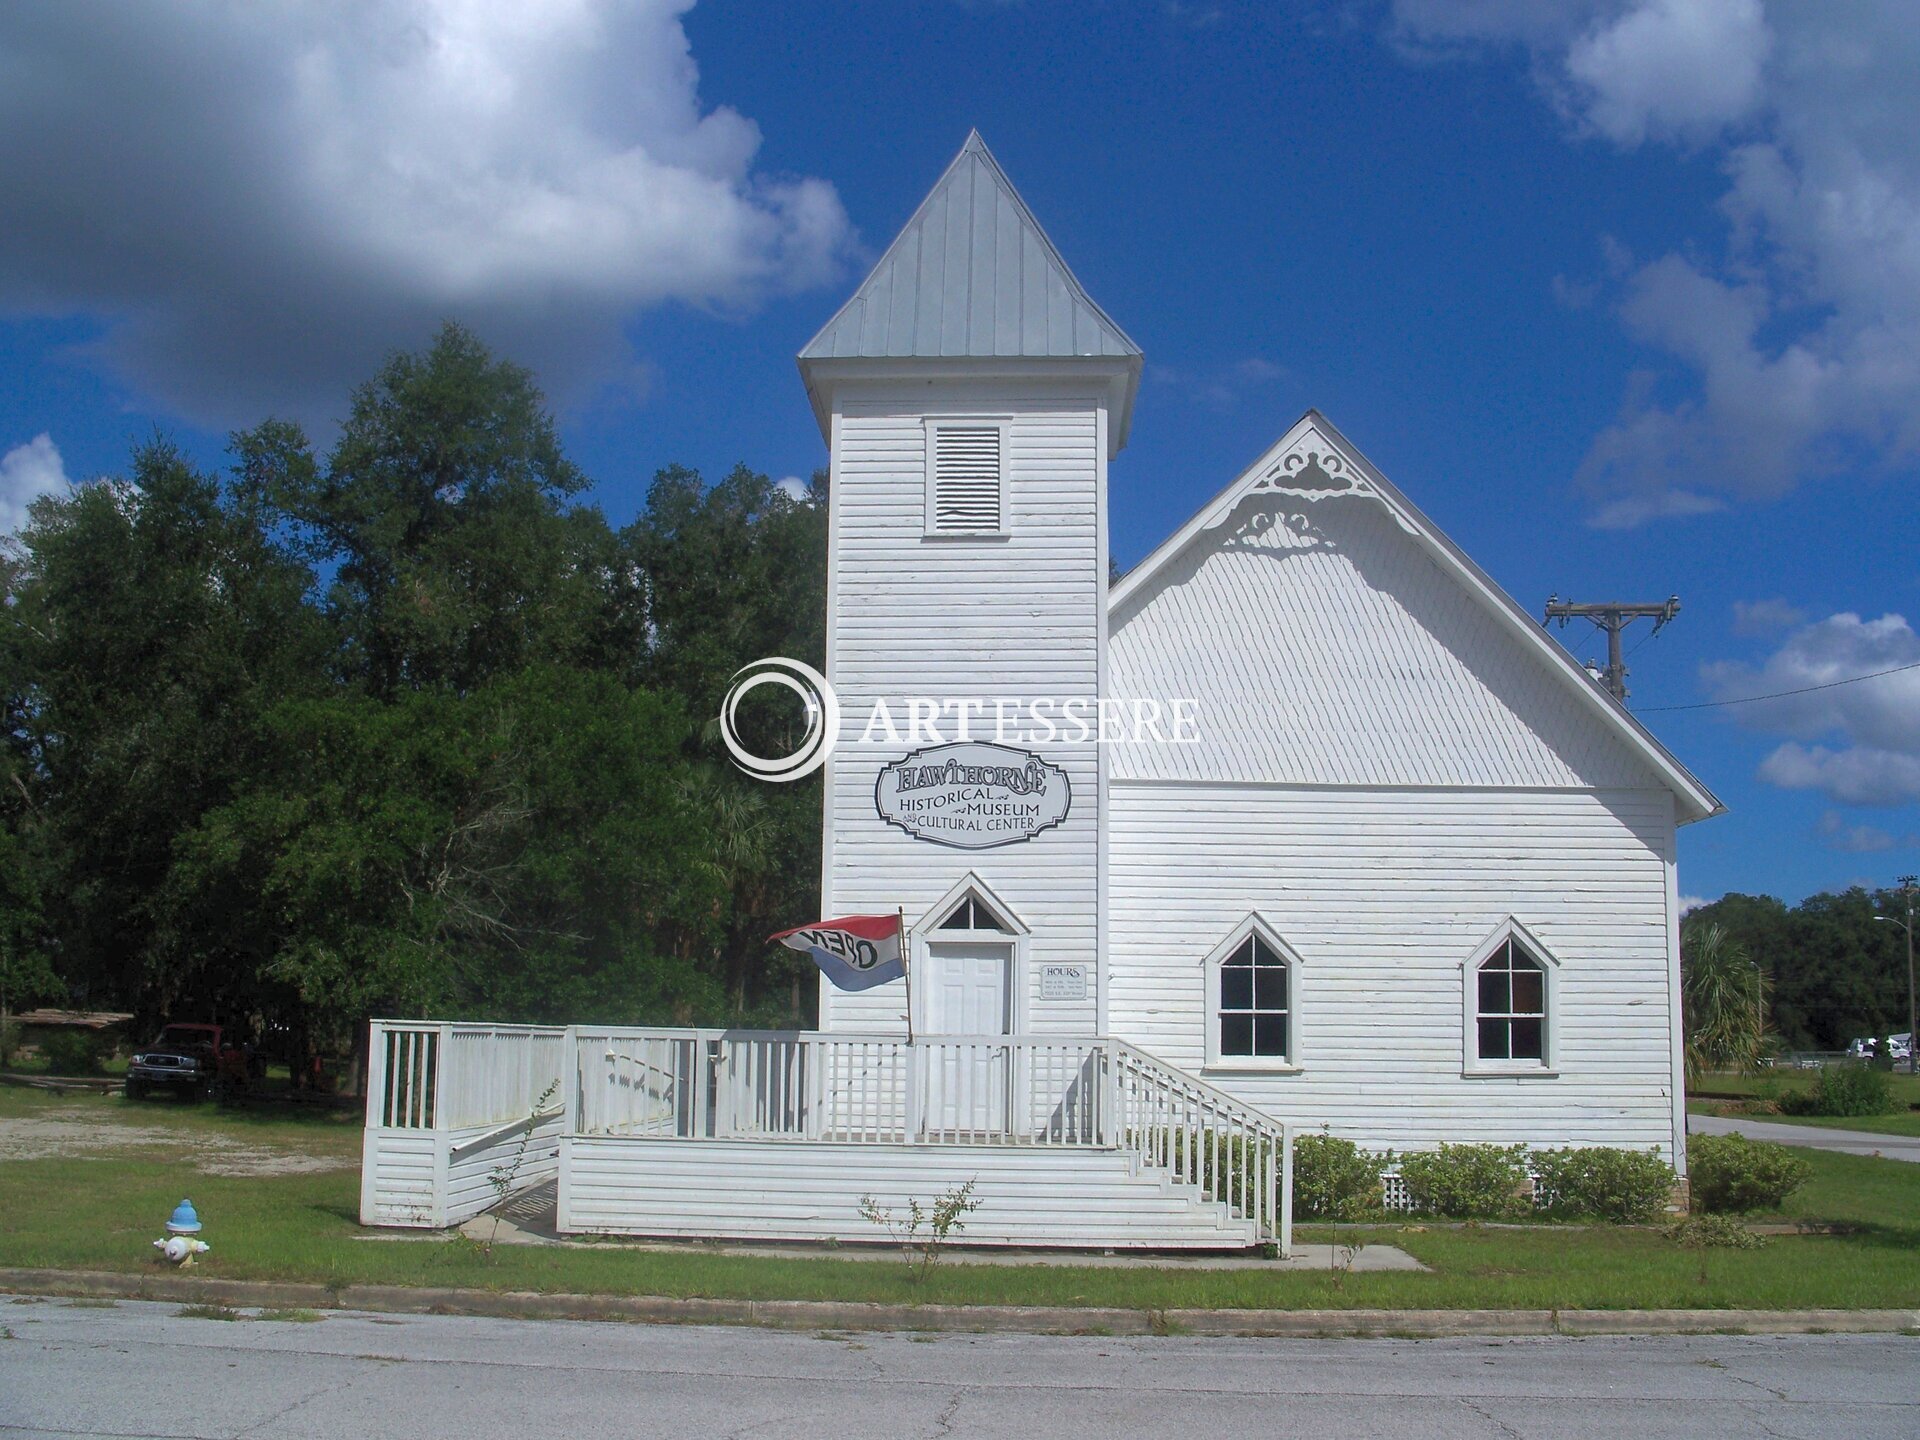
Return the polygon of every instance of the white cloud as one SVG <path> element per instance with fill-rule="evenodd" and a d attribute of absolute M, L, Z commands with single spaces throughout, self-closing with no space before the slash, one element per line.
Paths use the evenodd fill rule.
<path fill-rule="evenodd" d="M 26 523 L 30 504 L 42 496 L 66 493 L 70 488 L 61 454 L 47 433 L 41 433 L 28 442 L 10 450 L 0 457 L 0 534 L 13 534 Z"/>
<path fill-rule="evenodd" d="M 1744 635 L 1760 635 L 1777 633 L 1803 624 L 1806 618 L 1805 612 L 1782 598 L 1776 597 L 1750 602 L 1735 601 L 1732 606 L 1734 633 Z"/>
<path fill-rule="evenodd" d="M 1578 477 L 1597 502 L 1596 523 L 1615 527 L 1701 511 L 1703 496 L 1768 499 L 1810 480 L 1849 470 L 1904 474 L 1920 462 L 1920 154 L 1911 141 L 1920 130 L 1920 31 L 1908 0 L 1867 0 L 1843 6 L 1759 0 L 1568 0 L 1534 5 L 1397 0 L 1394 35 L 1404 47 L 1519 45 L 1530 55 L 1535 76 L 1576 129 L 1626 147 L 1655 142 L 1710 148 L 1726 176 L 1724 248 L 1660 257 L 1631 271 L 1616 296 L 1622 321 L 1633 336 L 1673 358 L 1688 382 L 1676 399 L 1634 378 L 1620 418 L 1596 439 Z"/>
<path fill-rule="evenodd" d="M 1781 788 L 1818 790 L 1837 802 L 1850 805 L 1895 805 L 1920 799 L 1920 670 L 1895 668 L 1920 664 L 1920 639 L 1902 615 L 1888 614 L 1871 621 L 1849 612 L 1796 629 L 1760 667 L 1727 661 L 1702 668 L 1703 680 L 1718 701 L 1743 701 L 1756 695 L 1780 697 L 1729 706 L 1727 713 L 1746 727 L 1788 738 L 1761 763 L 1759 777 Z"/>
<path fill-rule="evenodd" d="M 797 503 L 808 503 L 811 497 L 811 492 L 808 482 L 797 476 L 786 476 L 775 482 L 774 488 L 784 494 Z"/>
<path fill-rule="evenodd" d="M 1705 897 L 1694 895 L 1686 895 L 1679 898 L 1679 912 L 1683 918 L 1691 912 L 1715 902 Z"/>
<path fill-rule="evenodd" d="M 1899 842 L 1894 835 L 1877 826 L 1851 823 L 1835 811 L 1824 812 L 1818 829 L 1830 848 L 1843 853 L 1878 853 L 1894 848 Z"/>
<path fill-rule="evenodd" d="M 1178 392 L 1204 408 L 1222 413 L 1234 410 L 1253 392 L 1265 389 L 1286 378 L 1289 373 L 1283 366 L 1256 354 L 1227 365 L 1199 371 L 1160 365 L 1148 366 L 1148 378 Z"/>
<path fill-rule="evenodd" d="M 199 420 L 252 421 L 268 406 L 309 411 L 367 373 L 389 347 L 419 344 L 442 317 L 462 318 L 562 391 L 598 386 L 632 370 L 622 328 L 637 307 L 672 301 L 731 309 L 831 278 L 850 238 L 847 220 L 831 185 L 756 171 L 759 129 L 734 109 L 703 107 L 682 16 L 692 0 L 547 0 L 528 6 L 473 0 L 297 0 L 266 7 L 221 0 L 159 0 L 133 8 L 94 2 L 0 12 L 0 72 L 32 79 L 0 85 L 0 182 L 8 196 L 8 224 L 0 229 L 0 308 L 90 313 L 106 325 L 100 355 L 147 396 Z"/>
<path fill-rule="evenodd" d="M 1567 49 L 1564 68 L 1579 92 L 1579 105 L 1587 121 L 1607 137 L 1631 146 L 1651 136 L 1703 139 L 1750 114 L 1761 101 L 1761 70 L 1773 42 L 1759 0 L 1648 0 L 1586 30 Z"/>
<path fill-rule="evenodd" d="M 1869 746 L 1856 746 L 1836 751 L 1817 745 L 1809 747 L 1790 742 L 1779 747 L 1763 761 L 1758 771 L 1760 778 L 1780 788 L 1817 790 L 1839 803 L 1858 806 L 1895 805 L 1920 801 L 1920 757 Z"/>

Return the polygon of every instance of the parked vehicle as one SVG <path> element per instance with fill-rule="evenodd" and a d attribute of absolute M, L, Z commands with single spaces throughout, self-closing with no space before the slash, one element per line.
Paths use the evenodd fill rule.
<path fill-rule="evenodd" d="M 244 1093 L 260 1078 L 262 1067 L 248 1047 L 235 1043 L 221 1025 L 179 1022 L 167 1024 L 154 1044 L 133 1054 L 128 1070 L 125 1092 L 129 1100 L 139 1100 L 155 1089 L 168 1089 L 181 1099 L 201 1099 L 217 1089 L 226 1094 Z"/>

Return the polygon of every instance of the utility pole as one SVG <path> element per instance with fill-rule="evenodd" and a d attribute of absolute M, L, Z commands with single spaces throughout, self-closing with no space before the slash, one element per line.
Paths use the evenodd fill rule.
<path fill-rule="evenodd" d="M 1680 603 L 1676 594 L 1664 602 L 1645 604 L 1610 603 L 1584 604 L 1561 601 L 1556 593 L 1547 601 L 1543 625 L 1558 619 L 1563 630 L 1569 618 L 1585 618 L 1607 633 L 1608 639 L 1608 663 L 1602 675 L 1602 684 L 1623 705 L 1629 694 L 1626 684 L 1627 669 L 1622 652 L 1621 633 L 1636 619 L 1648 618 L 1654 620 L 1653 635 L 1679 614 Z"/>
<path fill-rule="evenodd" d="M 1920 876 L 1910 874 L 1899 877 L 1905 908 L 1905 921 L 1889 916 L 1876 916 L 1872 918 L 1900 925 L 1906 933 L 1906 943 L 1909 997 L 1909 1027 L 1908 1034 L 1909 1056 L 1908 1068 L 1911 1075 L 1920 1072 L 1920 1034 L 1916 1034 L 1916 999 L 1913 925 L 1915 888 Z"/>

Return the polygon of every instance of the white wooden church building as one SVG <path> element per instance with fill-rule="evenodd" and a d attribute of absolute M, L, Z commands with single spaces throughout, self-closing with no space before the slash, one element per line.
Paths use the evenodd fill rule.
<path fill-rule="evenodd" d="M 558 1096 L 542 1111 L 527 1175 L 554 1175 L 564 1230 L 856 1241 L 881 1237 L 859 1213 L 862 1196 L 896 1206 L 972 1181 L 980 1204 L 960 1238 L 977 1243 L 1219 1247 L 1287 1239 L 1290 1137 L 1319 1129 L 1399 1152 L 1455 1141 L 1655 1147 L 1684 1164 L 1675 829 L 1720 811 L 1710 793 L 1325 418 L 1311 410 L 1141 564 L 1109 584 L 1107 467 L 1127 441 L 1143 354 L 1084 291 L 978 137 L 972 137 L 865 281 L 799 356 L 832 463 L 827 671 L 840 707 L 840 733 L 825 763 L 823 916 L 905 914 L 912 982 L 820 992 L 820 1030 L 797 1035 L 383 1024 L 369 1121 L 362 1217 L 373 1223 L 450 1223 L 492 1199 L 484 1181 L 552 1072 Z"/>

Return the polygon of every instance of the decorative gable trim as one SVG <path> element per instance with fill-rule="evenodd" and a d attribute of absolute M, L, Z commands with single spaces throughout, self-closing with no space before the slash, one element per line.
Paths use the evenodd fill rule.
<path fill-rule="evenodd" d="M 1722 814 L 1724 806 L 1511 597 L 1389 481 L 1318 410 L 1309 410 L 1278 442 L 1108 591 L 1109 616 L 1118 614 L 1198 538 L 1227 524 L 1247 497 L 1267 493 L 1298 500 L 1307 508 L 1333 498 L 1352 497 L 1380 505 L 1444 573 L 1464 587 L 1516 640 L 1546 665 L 1592 716 L 1616 733 L 1675 796 L 1678 824 Z M 1305 532 L 1312 528 L 1304 515 L 1287 516 L 1291 528 Z"/>

